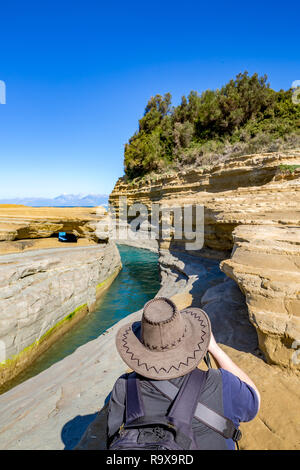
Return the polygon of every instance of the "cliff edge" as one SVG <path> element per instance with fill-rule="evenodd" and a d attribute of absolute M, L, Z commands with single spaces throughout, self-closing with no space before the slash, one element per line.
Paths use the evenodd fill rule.
<path fill-rule="evenodd" d="M 108 217 L 103 208 L 66 208 L 62 209 L 52 208 L 0 207 L 0 291 L 0 385 L 6 383 L 17 375 L 86 314 L 93 309 L 102 292 L 109 286 L 121 268 L 120 255 L 114 242 L 110 241 L 108 235 L 97 231 L 97 223 Z M 59 230 L 74 234 L 79 240 L 75 243 L 60 243 L 57 238 Z"/>

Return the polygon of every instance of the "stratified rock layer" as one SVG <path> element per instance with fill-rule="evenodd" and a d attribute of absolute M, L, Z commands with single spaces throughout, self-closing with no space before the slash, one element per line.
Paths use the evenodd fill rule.
<path fill-rule="evenodd" d="M 103 208 L 32 208 L 24 206 L 0 206 L 0 385 L 10 380 L 20 372 L 84 315 L 93 309 L 100 294 L 113 280 L 121 268 L 120 256 L 115 244 L 109 240 L 107 225 L 109 217 Z M 77 243 L 60 243 L 57 237 L 59 230 L 71 233 L 78 237 Z"/>
<path fill-rule="evenodd" d="M 103 449 L 106 425 L 105 419 L 99 419 L 97 425 L 91 425 L 97 416 L 116 379 L 126 371 L 126 366 L 120 359 L 115 346 L 115 336 L 119 327 L 130 321 L 140 320 L 141 312 L 136 312 L 115 325 L 98 338 L 78 348 L 75 352 L 41 373 L 0 396 L 0 449 L 70 449 L 77 445 L 83 449 Z M 204 307 L 210 316 L 217 340 L 225 343 L 221 346 L 230 356 L 251 378 L 256 384 L 261 394 L 261 408 L 256 418 L 251 422 L 242 424 L 243 437 L 241 443 L 241 449 L 300 449 L 298 422 L 299 422 L 300 398 L 299 379 L 284 372 L 277 367 L 266 364 L 256 353 L 256 339 L 251 325 L 247 320 L 243 297 L 231 280 L 210 289 L 203 298 Z M 228 327 L 226 333 L 220 326 L 223 317 Z M 182 308 L 187 305 L 183 296 L 178 306 Z M 227 300 L 224 306 L 224 295 Z M 241 333 L 245 334 L 244 340 Z"/>
<path fill-rule="evenodd" d="M 242 225 L 236 228 L 233 233 L 234 247 L 231 259 L 221 262 L 221 269 L 229 276 L 237 282 L 246 297 L 250 319 L 256 328 L 258 334 L 260 347 L 270 361 L 293 369 L 299 367 L 297 359 L 295 355 L 296 343 L 300 336 L 300 228 L 293 226 L 273 226 L 269 225 L 247 226 Z"/>
<path fill-rule="evenodd" d="M 59 231 L 72 233 L 79 238 L 81 245 L 86 245 L 108 240 L 108 235 L 104 236 L 99 236 L 96 229 L 98 224 L 106 217 L 106 212 L 102 207 L 88 208 L 59 208 L 43 207 L 43 208 L 12 205 L 0 205 L 0 254 L 8 252 L 17 252 L 29 249 L 35 249 L 59 246 L 57 239 L 49 237 L 57 236 Z"/>
<path fill-rule="evenodd" d="M 118 273 L 121 265 L 119 253 L 114 243 L 85 247 L 52 249 L 28 251 L 22 254 L 13 254 L 0 256 L 0 271 L 1 275 L 0 288 L 0 340 L 1 348 L 0 385 L 15 376 L 39 355 L 74 323 L 94 307 L 101 290 L 109 285 Z"/>
<path fill-rule="evenodd" d="M 155 180 L 140 180 L 127 184 L 122 178 L 118 180 L 113 191 L 110 196 L 109 201 L 116 209 L 116 215 L 119 216 L 119 197 L 126 197 L 129 206 L 136 202 L 146 204 L 151 214 L 151 203 L 159 203 L 163 206 L 170 207 L 199 204 L 205 206 L 205 235 L 204 246 L 211 249 L 225 252 L 233 248 L 232 230 L 238 225 L 245 224 L 281 224 L 300 225 L 300 149 L 288 152 L 251 155 L 232 158 L 220 164 L 206 168 L 182 171 L 175 175 L 157 175 Z M 186 240 L 172 240 L 172 247 L 186 249 Z M 170 240 L 160 240 L 163 248 L 168 248 Z"/>
<path fill-rule="evenodd" d="M 201 257 L 206 256 L 227 260 L 222 263 L 222 270 L 235 280 L 246 296 L 250 319 L 257 329 L 260 345 L 268 361 L 295 370 L 300 369 L 300 361 L 295 360 L 295 347 L 299 347 L 299 299 L 300 245 L 299 241 L 300 219 L 300 149 L 286 152 L 251 155 L 231 158 L 215 166 L 183 171 L 175 175 L 157 175 L 155 179 L 142 179 L 127 183 L 124 179 L 119 179 L 110 197 L 110 202 L 115 208 L 117 217 L 123 214 L 119 208 L 119 200 L 126 197 L 128 206 L 138 202 L 147 205 L 150 215 L 154 204 L 160 204 L 161 209 L 200 205 L 204 206 L 204 244 L 202 249 L 193 249 L 187 237 L 176 239 L 172 235 L 164 236 L 164 232 L 160 232 L 159 245 L 161 271 L 164 289 L 174 295 L 176 289 L 190 293 L 190 300 L 196 304 L 201 296 L 201 278 L 197 266 L 201 273 Z M 194 215 L 192 229 L 196 229 L 197 221 Z M 147 229 L 147 225 L 143 225 L 143 234 Z M 230 252 L 233 248 L 231 259 Z"/>

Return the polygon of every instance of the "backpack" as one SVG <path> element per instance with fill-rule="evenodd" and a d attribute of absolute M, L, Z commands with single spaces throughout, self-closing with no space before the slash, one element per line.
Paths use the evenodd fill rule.
<path fill-rule="evenodd" d="M 231 421 L 202 404 L 199 399 L 206 382 L 207 373 L 195 368 L 191 373 L 186 375 L 180 389 L 167 380 L 150 382 L 153 386 L 172 402 L 168 412 L 165 416 L 145 416 L 138 376 L 134 373 L 129 375 L 126 384 L 126 418 L 116 435 L 112 439 L 109 446 L 109 450 L 196 450 L 197 448 L 192 428 L 192 421 L 194 417 L 220 434 L 226 439 L 230 438 L 237 442 L 241 437 L 241 432 Z"/>

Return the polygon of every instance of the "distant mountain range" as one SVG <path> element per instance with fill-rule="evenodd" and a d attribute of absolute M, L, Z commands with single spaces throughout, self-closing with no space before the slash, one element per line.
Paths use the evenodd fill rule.
<path fill-rule="evenodd" d="M 22 198 L 0 199 L 0 204 L 19 204 L 31 206 L 40 206 L 44 207 L 49 206 L 53 207 L 64 206 L 72 207 L 79 206 L 79 207 L 96 206 L 102 205 L 107 206 L 108 202 L 108 195 L 104 194 L 90 194 L 86 195 L 78 194 L 63 194 L 53 198 L 40 198 L 36 197 L 26 198 Z"/>

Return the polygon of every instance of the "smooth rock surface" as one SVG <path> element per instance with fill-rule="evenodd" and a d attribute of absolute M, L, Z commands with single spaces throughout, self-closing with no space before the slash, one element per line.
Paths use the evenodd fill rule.
<path fill-rule="evenodd" d="M 247 307 L 244 296 L 235 282 L 227 278 L 224 281 L 208 289 L 201 299 L 201 305 L 203 309 L 208 315 L 210 319 L 214 335 L 217 342 L 234 348 L 239 351 L 250 352 L 262 358 L 262 356 L 258 348 L 258 343 L 257 334 L 255 329 L 249 320 Z"/>
<path fill-rule="evenodd" d="M 84 423 L 88 423 L 96 417 L 96 413 L 103 407 L 105 399 L 110 392 L 112 385 L 119 375 L 123 373 L 126 367 L 120 359 L 115 347 L 115 334 L 119 326 L 129 321 L 127 317 L 96 339 L 80 347 L 73 353 L 41 373 L 0 396 L 0 449 L 61 449 L 73 447 L 80 439 L 85 429 Z M 136 319 L 140 317 L 140 313 L 135 313 L 130 317 Z"/>
<path fill-rule="evenodd" d="M 0 384 L 14 376 L 30 362 L 32 354 L 36 355 L 40 340 L 55 326 L 78 308 L 85 306 L 87 311 L 92 310 L 95 304 L 97 296 L 97 287 L 114 275 L 118 273 L 121 265 L 120 256 L 115 244 L 111 243 L 84 247 L 67 247 L 61 248 L 30 251 L 21 254 L 12 254 L 0 256 L 0 341 L 1 347 Z M 34 351 L 24 353 L 27 347 L 34 345 Z M 17 357 L 22 352 L 22 357 Z"/>
<path fill-rule="evenodd" d="M 177 239 L 171 235 L 165 237 L 160 233 L 159 248 L 162 282 L 164 295 L 173 295 L 181 290 L 195 305 L 201 299 L 201 256 L 219 257 L 224 272 L 237 282 L 242 291 L 246 295 L 249 317 L 256 329 L 259 337 L 259 344 L 268 361 L 297 372 L 300 367 L 294 360 L 294 347 L 300 340 L 299 318 L 300 306 L 299 289 L 300 261 L 299 235 L 300 227 L 300 148 L 290 151 L 259 154 L 231 158 L 224 162 L 209 167 L 183 171 L 172 175 L 157 175 L 155 179 L 146 178 L 127 183 L 123 178 L 119 178 L 109 200 L 118 216 L 120 198 L 126 198 L 128 206 L 138 202 L 144 204 L 152 214 L 153 204 L 160 204 L 161 209 L 173 209 L 188 206 L 204 206 L 204 245 L 202 249 L 189 250 L 187 238 Z M 197 227 L 197 220 L 194 215 L 192 230 Z"/>
<path fill-rule="evenodd" d="M 77 349 L 74 353 L 52 366 L 47 370 L 0 396 L 0 449 L 72 449 L 86 433 L 79 446 L 84 449 L 104 448 L 105 443 L 100 440 L 104 434 L 105 418 L 95 421 L 117 377 L 126 371 L 126 366 L 120 359 L 115 346 L 115 336 L 119 327 L 125 323 L 138 320 L 142 312 L 136 312 L 118 323 L 98 338 Z M 259 388 L 262 400 L 261 410 L 253 421 L 242 425 L 243 435 L 241 449 L 300 449 L 299 434 L 300 389 L 298 378 L 290 375 L 275 366 L 271 366 L 253 352 L 245 352 L 245 345 L 240 343 L 240 333 L 244 332 L 247 319 L 243 316 L 242 325 L 237 325 L 236 336 L 234 336 L 234 325 L 240 300 L 237 290 L 234 294 L 233 282 L 229 281 L 214 287 L 203 297 L 204 308 L 208 309 L 211 304 L 215 313 L 211 317 L 213 328 L 219 340 L 221 339 L 220 316 L 224 316 L 230 324 L 232 334 L 228 337 L 231 345 L 222 345 L 231 358 L 246 371 Z M 248 350 L 255 348 L 248 331 Z M 229 321 L 230 311 L 234 311 L 232 322 Z M 244 298 L 240 305 L 242 313 L 244 306 Z M 228 300 L 224 307 L 224 294 Z M 183 298 L 180 308 L 185 306 Z M 254 328 L 248 323 L 247 329 Z"/>
<path fill-rule="evenodd" d="M 57 235 L 61 231 L 72 233 L 80 239 L 85 239 L 87 244 L 101 240 L 108 241 L 108 233 L 104 233 L 105 221 L 107 217 L 107 213 L 103 207 L 99 207 L 89 208 L 85 207 L 75 208 L 33 207 L 13 205 L 0 205 L 0 254 L 7 252 L 17 252 L 26 249 L 32 249 L 52 247 L 54 242 L 50 237 Z M 38 239 L 48 239 L 49 245 L 44 240 L 43 245 L 39 247 L 34 244 Z M 21 244 L 20 240 L 26 240 Z"/>
<path fill-rule="evenodd" d="M 255 226 L 242 226 L 236 228 L 233 233 L 234 243 L 233 253 L 230 260 L 221 261 L 221 269 L 229 276 L 236 281 L 245 295 L 249 313 L 249 318 L 258 331 L 260 349 L 265 353 L 269 362 L 276 363 L 293 370 L 300 369 L 300 364 L 293 360 L 295 349 L 291 346 L 300 339 L 300 227 L 286 225 L 282 226 L 265 225 Z"/>

